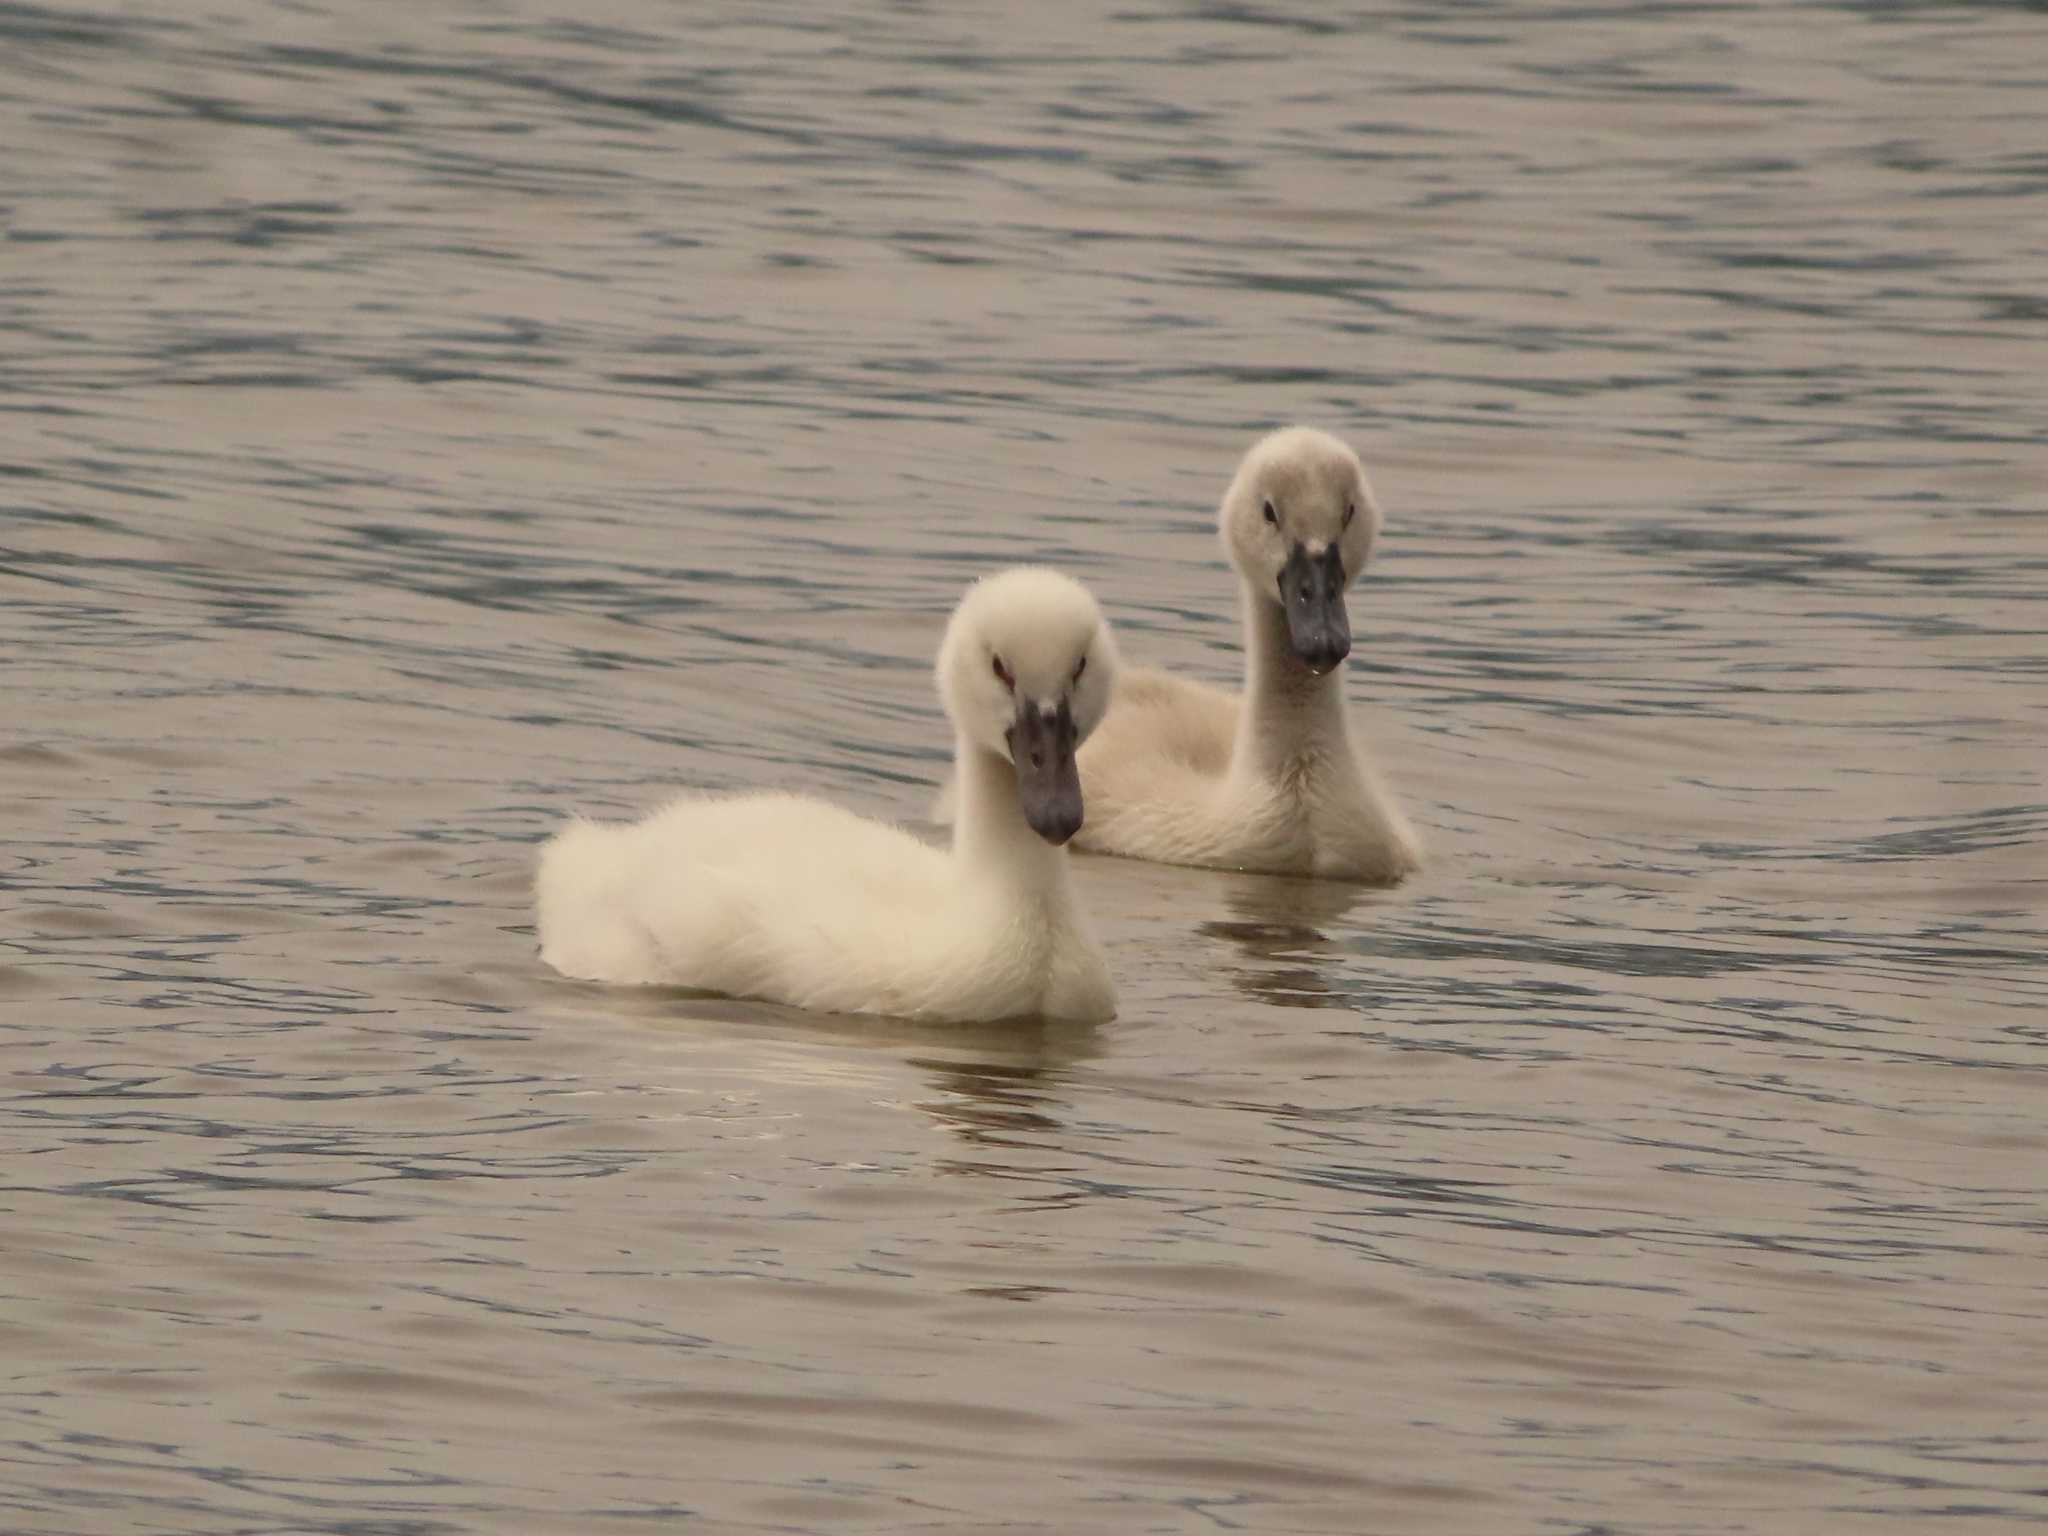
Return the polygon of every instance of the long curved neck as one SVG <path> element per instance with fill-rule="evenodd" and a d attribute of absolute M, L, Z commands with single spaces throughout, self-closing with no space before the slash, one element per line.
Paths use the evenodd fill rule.
<path fill-rule="evenodd" d="M 1024 888 L 1027 893 L 1063 898 L 1067 892 L 1068 871 L 1065 850 L 1047 843 L 1029 827 L 1019 803 L 1014 769 L 1007 759 L 962 737 L 955 743 L 958 801 L 952 844 L 953 857 L 962 871 L 997 874 Z"/>
<path fill-rule="evenodd" d="M 1247 664 L 1243 706 L 1233 754 L 1233 769 L 1265 777 L 1283 773 L 1306 759 L 1331 756 L 1349 742 L 1341 667 L 1318 677 L 1293 653 L 1285 614 L 1277 599 L 1245 582 L 1241 584 L 1241 607 L 1244 614 Z"/>

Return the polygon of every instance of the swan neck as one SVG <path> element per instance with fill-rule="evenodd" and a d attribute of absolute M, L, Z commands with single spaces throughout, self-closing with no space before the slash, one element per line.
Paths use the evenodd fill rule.
<path fill-rule="evenodd" d="M 1238 764 L 1258 771 L 1301 756 L 1304 748 L 1336 745 L 1349 739 L 1341 666 L 1318 677 L 1296 656 L 1290 643 L 1286 616 L 1277 598 L 1245 582 L 1240 593 L 1246 633 L 1246 678 L 1244 702 L 1235 754 Z"/>
<path fill-rule="evenodd" d="M 1067 888 L 1067 861 L 1064 848 L 1050 845 L 1029 827 L 1018 798 L 1015 771 L 1007 759 L 962 737 L 955 746 L 959 797 L 952 848 L 955 859 L 965 871 L 1002 875 L 1033 890 L 1063 896 Z"/>

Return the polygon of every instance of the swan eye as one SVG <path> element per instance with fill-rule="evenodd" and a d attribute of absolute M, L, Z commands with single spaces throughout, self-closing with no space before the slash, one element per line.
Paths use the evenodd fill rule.
<path fill-rule="evenodd" d="M 1072 675 L 1072 682 L 1078 684 L 1086 669 L 1088 657 L 1084 654 L 1080 659 Z"/>
<path fill-rule="evenodd" d="M 1277 511 L 1273 502 L 1270 498 L 1263 501 L 1263 517 L 1270 524 L 1277 526 L 1278 520 Z"/>
<path fill-rule="evenodd" d="M 1347 502 L 1342 521 L 1342 527 L 1348 529 L 1354 519 L 1356 511 L 1356 502 Z"/>
<path fill-rule="evenodd" d="M 1007 689 L 1014 689 L 1014 676 L 1006 667 L 1000 655 L 991 655 L 993 674 L 1000 680 Z"/>

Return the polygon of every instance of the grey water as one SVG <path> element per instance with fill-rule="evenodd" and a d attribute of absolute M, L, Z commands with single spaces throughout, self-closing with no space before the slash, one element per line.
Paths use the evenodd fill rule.
<path fill-rule="evenodd" d="M 2048 1526 L 2048 389 L 2048 15 L 2038 3 L 900 3 L 0 3 L 0 1528 L 10 1533 L 1014 1532 L 1747 1533 L 2018 1531 Z M 962 583 L 1006 562 L 1049 561 L 1091 582 L 1134 658 L 1227 682 L 1240 650 L 1212 509 L 1242 448 L 1294 419 L 1343 432 L 1371 465 L 1389 532 L 1352 605 L 1351 707 L 1430 845 L 1427 872 L 1394 892 L 1082 859 L 1077 873 L 1113 955 L 1122 1009 L 1102 1028 L 935 1029 L 563 982 L 537 963 L 527 899 L 532 846 L 569 813 L 634 815 L 679 787 L 783 786 L 916 822 L 947 752 L 928 657 Z"/>

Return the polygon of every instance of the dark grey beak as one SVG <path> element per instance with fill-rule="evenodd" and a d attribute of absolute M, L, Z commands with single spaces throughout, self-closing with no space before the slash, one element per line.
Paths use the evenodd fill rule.
<path fill-rule="evenodd" d="M 1016 718 L 1006 734 L 1016 772 L 1018 798 L 1027 822 L 1038 835 L 1055 846 L 1066 844 L 1079 830 L 1083 820 L 1083 802 L 1075 759 L 1076 731 L 1069 703 L 1063 699 L 1056 710 L 1045 710 L 1027 700 L 1019 700 Z"/>
<path fill-rule="evenodd" d="M 1314 675 L 1327 674 L 1345 659 L 1350 649 L 1351 639 L 1344 597 L 1345 579 L 1340 548 L 1333 542 L 1318 557 L 1311 557 L 1303 545 L 1294 545 L 1279 579 L 1280 596 L 1287 618 L 1291 647 Z"/>

